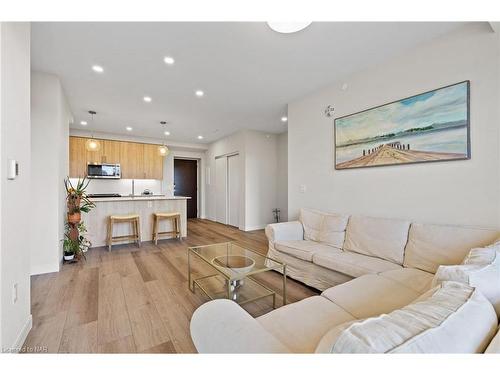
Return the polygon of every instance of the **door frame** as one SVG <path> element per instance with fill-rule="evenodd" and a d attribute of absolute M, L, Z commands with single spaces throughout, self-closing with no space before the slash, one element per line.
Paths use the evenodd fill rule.
<path fill-rule="evenodd" d="M 200 191 L 201 183 L 201 169 L 200 167 L 201 163 L 201 159 L 199 158 L 187 157 L 178 156 L 174 156 L 173 158 L 174 174 L 173 172 L 174 180 L 174 184 L 175 182 L 175 160 L 189 160 L 196 161 L 197 171 L 196 176 L 197 174 L 197 190 L 196 194 L 197 202 L 197 218 L 200 218 L 200 214 L 201 200 L 202 199 Z"/>

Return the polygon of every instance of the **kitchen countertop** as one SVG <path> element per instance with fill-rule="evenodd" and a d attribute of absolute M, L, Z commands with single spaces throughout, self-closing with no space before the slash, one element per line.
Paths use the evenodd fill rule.
<path fill-rule="evenodd" d="M 134 196 L 110 197 L 92 198 L 88 198 L 93 202 L 104 202 L 127 201 L 141 201 L 162 200 L 182 200 L 191 199 L 191 197 L 179 196 L 154 195 L 149 196 L 145 195 L 138 195 Z"/>

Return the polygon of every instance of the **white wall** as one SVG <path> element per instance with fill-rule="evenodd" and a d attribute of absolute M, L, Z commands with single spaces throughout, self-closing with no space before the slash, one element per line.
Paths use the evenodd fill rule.
<path fill-rule="evenodd" d="M 288 132 L 284 132 L 277 136 L 277 196 L 276 201 L 277 206 L 280 210 L 280 221 L 284 222 L 288 220 Z"/>
<path fill-rule="evenodd" d="M 64 228 L 66 212 L 64 179 L 68 174 L 68 147 L 69 127 L 72 117 L 62 86 L 57 76 L 38 72 L 31 72 L 31 158 L 32 172 L 31 197 L 36 197 L 31 204 L 33 208 L 31 218 L 35 222 L 45 224 L 33 226 L 30 235 L 35 244 L 31 250 L 31 275 L 59 271 L 63 251 L 61 241 L 64 237 Z"/>
<path fill-rule="evenodd" d="M 419 47 L 406 54 L 367 71 L 361 72 L 321 91 L 300 100 L 290 103 L 288 108 L 289 166 L 289 217 L 296 217 L 301 206 L 341 212 L 410 219 L 423 222 L 471 225 L 489 227 L 499 227 L 499 111 L 498 73 L 499 57 L 498 34 L 493 33 L 487 25 L 473 24 Z M 335 171 L 333 165 L 333 120 L 324 116 L 324 108 L 331 103 L 335 108 L 335 118 L 464 80 L 471 80 L 471 160 Z M 300 184 L 306 185 L 307 193 L 299 193 Z M 348 83 L 348 90 L 341 91 L 342 82 Z"/>
<path fill-rule="evenodd" d="M 0 32 L 0 160 L 1 175 L 0 186 L 0 331 L 0 347 L 5 351 L 21 346 L 31 326 L 30 303 L 30 248 L 34 245 L 30 236 L 32 228 L 36 226 L 43 226 L 44 222 L 31 221 L 33 211 L 30 187 L 30 29 L 29 23 L 0 23 Z M 14 180 L 7 180 L 7 158 L 17 159 L 19 166 L 19 176 Z M 13 301 L 13 287 L 17 283 L 18 296 L 16 302 Z"/>
<path fill-rule="evenodd" d="M 210 175 L 207 179 L 206 198 L 206 206 L 207 218 L 214 221 L 216 217 L 215 158 L 224 155 L 238 153 L 240 165 L 240 182 L 241 186 L 240 199 L 240 216 L 239 229 L 247 231 L 264 228 L 266 224 L 273 222 L 272 209 L 276 207 L 277 171 L 277 135 L 257 131 L 243 130 L 212 143 L 207 152 L 206 161 Z"/>

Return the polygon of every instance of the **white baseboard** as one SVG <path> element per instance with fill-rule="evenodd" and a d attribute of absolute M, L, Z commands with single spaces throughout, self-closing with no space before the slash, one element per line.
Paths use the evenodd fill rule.
<path fill-rule="evenodd" d="M 37 275 L 48 273 L 58 272 L 60 271 L 60 267 L 62 263 L 61 259 L 60 263 L 52 264 L 47 264 L 32 266 L 30 271 L 30 275 L 32 276 Z"/>
<path fill-rule="evenodd" d="M 32 327 L 32 323 L 33 323 L 32 319 L 32 315 L 30 314 L 27 320 L 17 338 L 13 346 L 12 347 L 12 351 L 15 352 L 19 352 L 21 349 Z"/>
<path fill-rule="evenodd" d="M 259 230 L 266 229 L 264 228 L 268 225 L 266 224 L 259 224 L 261 225 L 251 226 L 247 226 L 243 229 L 242 230 L 246 231 L 250 231 Z"/>

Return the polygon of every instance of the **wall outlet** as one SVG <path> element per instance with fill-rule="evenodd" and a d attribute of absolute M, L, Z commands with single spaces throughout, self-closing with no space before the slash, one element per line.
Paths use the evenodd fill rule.
<path fill-rule="evenodd" d="M 15 304 L 17 302 L 18 298 L 18 285 L 16 282 L 13 286 L 12 293 L 12 303 Z"/>
<path fill-rule="evenodd" d="M 306 193 L 307 189 L 306 185 L 302 185 L 304 184 L 300 185 L 299 189 L 300 193 Z"/>
<path fill-rule="evenodd" d="M 153 204 L 153 202 L 152 201 L 148 201 L 147 206 L 149 207 L 147 208 L 152 208 Z"/>

